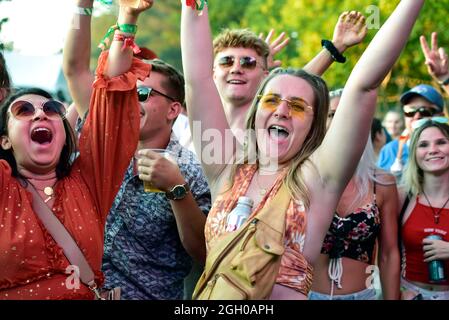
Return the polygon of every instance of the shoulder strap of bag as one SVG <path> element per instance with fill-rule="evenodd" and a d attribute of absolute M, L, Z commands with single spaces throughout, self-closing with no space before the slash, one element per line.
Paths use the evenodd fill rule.
<path fill-rule="evenodd" d="M 79 268 L 80 276 L 81 281 L 94 291 L 97 289 L 94 277 L 94 273 L 82 252 L 70 234 L 64 226 L 44 202 L 35 189 L 29 182 L 25 188 L 33 195 L 32 207 L 39 218 L 58 245 L 62 248 L 65 255 L 71 264 Z"/>

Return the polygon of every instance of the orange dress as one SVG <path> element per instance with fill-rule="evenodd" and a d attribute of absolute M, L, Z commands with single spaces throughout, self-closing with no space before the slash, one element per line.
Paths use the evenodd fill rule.
<path fill-rule="evenodd" d="M 306 215 L 303 201 L 291 200 L 287 210 L 286 219 L 285 233 L 284 237 L 285 251 L 282 257 L 280 269 L 275 283 L 294 289 L 307 296 L 311 288 L 313 268 L 308 262 L 302 254 L 304 245 L 306 222 Z M 228 215 L 236 205 L 239 197 L 245 195 L 252 179 L 257 170 L 257 165 L 243 165 L 237 171 L 232 188 L 220 194 L 215 201 L 208 215 L 205 228 L 205 234 L 207 250 L 213 246 L 215 241 L 220 237 L 226 234 L 226 221 Z M 280 175 L 270 190 L 251 214 L 252 218 L 267 203 L 271 201 L 281 186 L 284 175 Z"/>
<path fill-rule="evenodd" d="M 113 200 L 121 184 L 124 173 L 137 146 L 140 118 L 136 91 L 136 82 L 138 78 L 144 80 L 149 74 L 150 66 L 134 58 L 132 66 L 127 73 L 111 79 L 105 78 L 104 73 L 107 57 L 107 51 L 100 56 L 88 118 L 81 135 L 79 145 L 80 155 L 73 164 L 70 174 L 56 183 L 55 188 L 53 211 L 79 245 L 96 275 L 97 284 L 102 284 L 101 264 L 103 252 L 103 238 L 106 218 Z M 82 282 L 77 290 L 73 285 L 66 286 L 70 275 L 66 273 L 66 269 L 70 264 L 60 248 L 46 230 L 32 209 L 32 196 L 11 173 L 11 168 L 5 160 L 0 161 L 0 299 L 93 299 L 93 294 Z"/>

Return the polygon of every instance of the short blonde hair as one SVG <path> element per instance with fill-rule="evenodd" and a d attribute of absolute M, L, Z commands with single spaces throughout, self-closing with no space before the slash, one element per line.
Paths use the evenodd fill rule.
<path fill-rule="evenodd" d="M 270 50 L 268 44 L 264 40 L 259 38 L 255 33 L 247 29 L 225 29 L 213 40 L 214 55 L 216 55 L 227 48 L 246 48 L 255 50 L 258 55 L 262 57 L 264 62 L 265 66 L 267 65 L 267 58 L 269 54 Z"/>

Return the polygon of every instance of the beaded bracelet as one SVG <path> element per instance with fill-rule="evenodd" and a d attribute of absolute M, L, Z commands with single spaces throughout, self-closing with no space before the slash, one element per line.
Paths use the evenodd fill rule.
<path fill-rule="evenodd" d="M 126 47 L 131 47 L 132 51 L 133 49 L 134 54 L 137 54 L 141 52 L 141 50 L 138 46 L 134 41 L 135 37 L 133 36 L 128 36 L 121 34 L 115 34 L 113 40 L 116 41 L 123 41 L 122 51 L 125 50 Z"/>
<path fill-rule="evenodd" d="M 76 14 L 90 16 L 92 15 L 93 9 L 92 7 L 75 7 L 74 9 L 74 13 Z"/>
<path fill-rule="evenodd" d="M 334 45 L 331 41 L 327 40 L 322 40 L 321 43 L 322 47 L 329 51 L 334 61 L 338 62 L 339 63 L 345 63 L 346 61 L 346 57 L 343 56 Z"/>
<path fill-rule="evenodd" d="M 110 41 L 109 39 L 111 35 L 112 34 L 117 30 L 121 31 L 125 33 L 134 34 L 137 32 L 137 25 L 127 24 L 119 24 L 117 23 L 109 28 L 106 34 L 103 38 L 98 46 L 101 50 L 105 50 L 109 45 Z"/>

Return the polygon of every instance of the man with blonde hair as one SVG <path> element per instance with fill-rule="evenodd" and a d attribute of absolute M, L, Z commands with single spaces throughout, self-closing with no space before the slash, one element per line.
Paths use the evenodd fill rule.
<path fill-rule="evenodd" d="M 221 98 L 226 116 L 231 129 L 236 134 L 239 130 L 244 130 L 246 114 L 252 101 L 255 97 L 259 85 L 268 74 L 270 69 L 281 66 L 281 60 L 274 60 L 274 56 L 287 45 L 289 39 L 284 37 L 286 33 L 282 33 L 272 42 L 273 29 L 264 40 L 248 29 L 225 29 L 213 40 L 214 57 L 214 81 Z M 360 43 L 366 35 L 366 28 L 363 15 L 355 11 L 341 13 L 335 28 L 332 41 L 322 40 L 323 49 L 303 68 L 308 72 L 318 75 L 322 75 L 334 61 L 342 63 L 346 60 L 342 54 L 349 48 Z"/>

